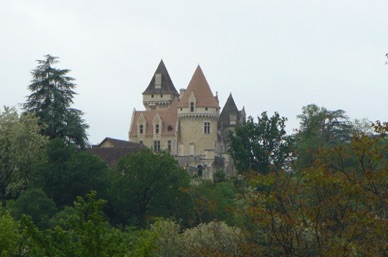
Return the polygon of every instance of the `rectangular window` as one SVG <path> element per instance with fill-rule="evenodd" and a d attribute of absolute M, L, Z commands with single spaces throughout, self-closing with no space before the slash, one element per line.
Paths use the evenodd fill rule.
<path fill-rule="evenodd" d="M 159 124 L 156 124 L 155 127 L 155 134 L 159 134 L 160 131 Z"/>
<path fill-rule="evenodd" d="M 210 122 L 204 122 L 204 133 L 206 134 L 210 134 Z"/>
<path fill-rule="evenodd" d="M 168 140 L 167 143 L 167 148 L 170 153 L 172 149 L 172 144 L 171 140 Z"/>
<path fill-rule="evenodd" d="M 160 141 L 154 141 L 154 151 L 159 152 L 160 150 Z"/>
<path fill-rule="evenodd" d="M 194 102 L 190 102 L 190 112 L 194 112 Z"/>
<path fill-rule="evenodd" d="M 139 133 L 142 134 L 144 133 L 144 129 L 143 125 L 139 125 Z"/>

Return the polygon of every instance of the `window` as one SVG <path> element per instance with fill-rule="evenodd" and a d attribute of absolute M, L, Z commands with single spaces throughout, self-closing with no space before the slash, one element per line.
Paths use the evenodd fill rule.
<path fill-rule="evenodd" d="M 142 134 L 144 133 L 144 126 L 143 125 L 139 125 L 139 133 Z"/>
<path fill-rule="evenodd" d="M 194 102 L 190 102 L 190 112 L 194 112 Z"/>
<path fill-rule="evenodd" d="M 210 122 L 204 122 L 204 133 L 206 134 L 210 134 Z"/>
<path fill-rule="evenodd" d="M 155 74 L 155 87 L 156 89 L 160 89 L 161 88 L 162 78 L 162 74 Z"/>
<path fill-rule="evenodd" d="M 172 148 L 172 144 L 171 140 L 168 140 L 167 143 L 167 149 L 170 153 Z"/>
<path fill-rule="evenodd" d="M 154 151 L 159 152 L 160 150 L 160 141 L 154 141 Z"/>
<path fill-rule="evenodd" d="M 140 144 L 143 144 L 143 141 L 139 141 Z"/>
<path fill-rule="evenodd" d="M 155 127 L 155 134 L 159 134 L 160 130 L 159 124 L 156 124 Z"/>

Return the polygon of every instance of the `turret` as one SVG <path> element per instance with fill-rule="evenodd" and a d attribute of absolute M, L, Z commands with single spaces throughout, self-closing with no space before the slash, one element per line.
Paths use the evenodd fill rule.
<path fill-rule="evenodd" d="M 169 108 L 169 107 L 174 99 L 180 95 L 174 86 L 172 81 L 166 68 L 162 60 L 161 60 L 147 88 L 143 93 L 143 104 L 147 111 L 152 110 L 163 110 Z"/>
<path fill-rule="evenodd" d="M 206 151 L 214 151 L 217 139 L 217 121 L 219 117 L 219 113 L 220 107 L 217 99 L 213 94 L 203 73 L 200 67 L 198 66 L 187 88 L 183 94 L 177 106 L 178 116 L 178 120 L 180 128 L 179 141 L 179 148 L 178 155 L 185 156 L 195 156 L 199 153 L 203 153 Z"/>

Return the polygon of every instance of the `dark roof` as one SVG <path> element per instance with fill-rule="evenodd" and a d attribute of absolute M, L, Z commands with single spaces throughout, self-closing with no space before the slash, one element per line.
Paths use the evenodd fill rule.
<path fill-rule="evenodd" d="M 245 114 L 241 113 L 244 111 L 239 111 L 235 103 L 231 93 L 230 94 L 221 112 L 220 117 L 218 124 L 218 128 L 225 128 L 231 126 L 230 121 L 230 115 L 232 114 L 236 116 L 236 122 L 239 123 L 239 122 L 242 117 L 240 116 Z"/>
<path fill-rule="evenodd" d="M 238 109 L 235 103 L 231 93 L 230 94 L 221 112 L 220 117 L 228 117 L 229 119 L 229 114 L 236 114 L 238 113 Z"/>
<path fill-rule="evenodd" d="M 145 94 L 174 94 L 178 96 L 179 96 L 179 94 L 175 87 L 165 66 L 163 60 L 161 60 L 148 86 L 144 92 L 142 93 Z M 156 90 L 155 86 L 155 74 L 161 74 L 162 81 L 161 88 Z"/>
<path fill-rule="evenodd" d="M 141 144 L 107 137 L 99 145 L 88 148 L 85 150 L 96 155 L 103 159 L 108 165 L 112 167 L 116 164 L 117 160 L 129 154 L 131 154 L 145 148 L 145 146 Z M 107 142 L 111 145 L 107 147 L 100 147 Z"/>
<path fill-rule="evenodd" d="M 138 143 L 139 146 L 133 147 L 108 147 L 106 148 L 94 147 L 86 149 L 88 151 L 98 156 L 104 160 L 108 165 L 112 167 L 116 164 L 117 160 L 129 154 L 132 154 L 146 147 Z"/>
<path fill-rule="evenodd" d="M 123 140 L 117 139 L 107 137 L 97 146 L 100 147 L 103 145 L 103 144 L 108 142 L 109 143 L 113 146 L 110 147 L 136 147 L 137 143 L 127 141 Z"/>

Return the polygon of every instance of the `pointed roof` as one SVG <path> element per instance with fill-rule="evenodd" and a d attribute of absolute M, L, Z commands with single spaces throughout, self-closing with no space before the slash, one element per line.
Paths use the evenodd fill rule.
<path fill-rule="evenodd" d="M 145 94 L 174 94 L 178 96 L 179 94 L 175 87 L 174 86 L 172 81 L 167 70 L 163 61 L 164 60 L 161 60 L 148 86 L 144 92 L 142 93 Z M 155 74 L 161 74 L 161 88 L 157 89 L 156 87 L 155 89 Z"/>
<path fill-rule="evenodd" d="M 217 98 L 213 94 L 203 73 L 199 65 L 198 65 L 187 88 L 180 101 L 177 107 L 188 107 L 189 105 L 188 101 L 191 93 L 193 92 L 195 96 L 196 100 L 196 106 L 201 107 L 214 107 L 219 108 L 219 104 Z"/>
<path fill-rule="evenodd" d="M 237 114 L 239 112 L 234 100 L 231 93 L 230 94 L 221 112 L 220 117 L 228 116 L 228 115 L 232 113 Z"/>

